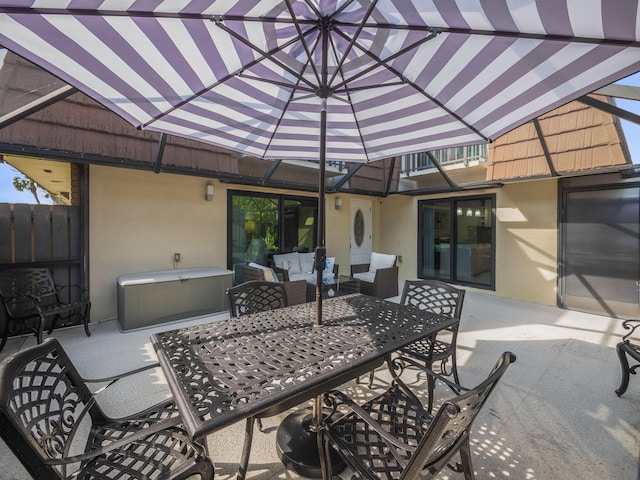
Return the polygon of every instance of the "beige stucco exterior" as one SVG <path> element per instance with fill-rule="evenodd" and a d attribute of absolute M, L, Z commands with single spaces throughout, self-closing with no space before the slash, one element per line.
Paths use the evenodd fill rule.
<path fill-rule="evenodd" d="M 174 253 L 181 253 L 180 268 L 203 266 L 225 266 L 226 260 L 226 188 L 218 182 L 212 182 L 215 186 L 214 201 L 205 201 L 204 196 L 207 179 L 179 175 L 157 174 L 135 170 L 96 166 L 90 166 L 89 234 L 90 244 L 89 251 L 90 279 L 92 303 L 92 322 L 117 318 L 116 282 L 118 276 L 129 273 L 168 269 L 173 268 Z"/>
<path fill-rule="evenodd" d="M 117 318 L 117 278 L 124 274 L 174 268 L 174 253 L 180 253 L 179 268 L 206 266 L 226 267 L 227 251 L 227 190 L 266 191 L 277 193 L 282 191 L 225 184 L 218 181 L 196 177 L 99 166 L 90 166 L 89 256 L 93 322 Z M 554 179 L 508 184 L 500 188 L 473 193 L 496 193 L 496 295 L 555 306 L 557 277 L 557 183 Z M 328 255 L 336 257 L 342 274 L 349 274 L 350 234 L 350 201 L 354 198 L 368 199 L 372 204 L 373 234 L 373 251 L 399 254 L 400 279 L 417 278 L 417 240 L 418 200 L 434 197 L 391 196 L 383 199 L 361 196 L 327 194 L 326 211 L 326 242 Z M 213 183 L 215 190 L 213 201 L 204 201 L 206 183 Z M 336 195 L 342 199 L 342 209 L 334 208 Z M 299 195 L 316 196 L 301 191 Z"/>
<path fill-rule="evenodd" d="M 496 283 L 494 292 L 482 291 L 505 297 L 549 305 L 556 305 L 558 241 L 557 226 L 557 180 L 551 179 L 507 184 L 500 188 L 474 191 L 474 195 L 494 193 L 496 197 L 496 253 L 495 257 Z M 374 247 L 388 253 L 392 252 L 401 256 L 399 276 L 403 279 L 417 279 L 418 200 L 440 198 L 443 196 L 425 196 L 419 197 L 393 196 L 379 202 L 379 214 L 374 217 L 376 237 L 378 241 L 374 241 Z M 454 196 L 465 196 L 462 192 Z"/>

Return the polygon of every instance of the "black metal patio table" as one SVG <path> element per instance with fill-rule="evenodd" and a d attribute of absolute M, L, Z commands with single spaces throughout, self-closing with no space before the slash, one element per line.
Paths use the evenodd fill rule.
<path fill-rule="evenodd" d="M 252 416 L 279 412 L 307 401 L 382 364 L 386 357 L 400 348 L 448 326 L 454 320 L 421 311 L 415 308 L 360 294 L 354 294 L 326 300 L 323 307 L 323 326 L 314 326 L 315 306 L 313 302 L 151 335 L 153 344 L 187 429 L 192 437 L 197 438 Z"/>

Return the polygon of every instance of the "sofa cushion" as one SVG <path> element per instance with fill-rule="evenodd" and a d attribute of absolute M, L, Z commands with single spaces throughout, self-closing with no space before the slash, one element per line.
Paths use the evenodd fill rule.
<path fill-rule="evenodd" d="M 278 267 L 284 269 L 288 271 L 289 277 L 291 280 L 291 274 L 301 273 L 301 269 L 299 256 L 299 252 L 292 252 L 292 253 L 273 255 L 274 264 Z"/>
<path fill-rule="evenodd" d="M 264 277 L 265 281 L 278 282 L 280 281 L 277 276 L 277 275 L 273 269 L 253 262 L 252 262 L 248 264 L 248 266 L 262 270 L 264 273 Z"/>
<path fill-rule="evenodd" d="M 369 268 L 369 272 L 374 273 L 379 268 L 388 268 L 393 267 L 395 263 L 396 257 L 395 255 L 376 253 L 377 252 L 372 252 L 371 260 Z"/>
<path fill-rule="evenodd" d="M 299 280 L 304 280 L 310 283 L 316 284 L 315 283 L 316 277 L 316 273 L 306 273 L 301 272 L 293 274 L 289 274 L 289 279 L 290 281 Z"/>
<path fill-rule="evenodd" d="M 324 284 L 331 284 L 335 283 L 334 273 L 324 273 L 323 271 L 323 275 L 322 282 Z M 317 277 L 315 272 L 314 274 L 307 278 L 307 282 L 311 284 L 316 285 L 317 283 Z"/>
<path fill-rule="evenodd" d="M 353 277 L 358 279 L 364 282 L 370 283 L 374 283 L 375 277 L 375 272 L 371 272 L 369 271 L 367 272 L 355 273 L 354 272 Z"/>
<path fill-rule="evenodd" d="M 314 270 L 314 264 L 315 252 L 310 252 L 308 253 L 299 253 L 300 269 L 301 273 L 312 273 Z"/>

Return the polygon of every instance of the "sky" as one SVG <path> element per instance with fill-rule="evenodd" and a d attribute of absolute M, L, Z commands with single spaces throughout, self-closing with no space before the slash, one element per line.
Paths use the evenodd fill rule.
<path fill-rule="evenodd" d="M 13 186 L 12 181 L 15 176 L 19 176 L 19 172 L 6 164 L 0 162 L 0 202 L 15 203 L 35 203 L 33 195 L 28 192 L 17 192 Z M 640 126 L 624 120 L 620 120 L 622 125 L 633 163 L 640 164 Z M 640 101 L 616 99 L 616 104 L 620 107 L 636 114 L 640 115 Z M 640 86 L 640 73 L 636 74 L 616 82 L 623 85 Z M 44 197 L 44 191 L 39 195 L 41 203 L 50 203 L 52 202 Z"/>
<path fill-rule="evenodd" d="M 33 196 L 30 192 L 20 192 L 15 189 L 12 182 L 14 177 L 20 176 L 20 172 L 19 172 L 9 165 L 4 163 L 0 163 L 0 202 L 11 203 L 25 203 L 32 204 L 36 202 Z M 49 204 L 54 203 L 44 197 L 44 191 L 40 190 L 38 193 L 41 204 Z"/>

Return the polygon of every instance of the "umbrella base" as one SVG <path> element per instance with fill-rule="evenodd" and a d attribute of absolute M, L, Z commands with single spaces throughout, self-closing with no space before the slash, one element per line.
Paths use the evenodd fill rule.
<path fill-rule="evenodd" d="M 322 472 L 316 432 L 309 429 L 314 419 L 311 411 L 289 414 L 282 422 L 277 430 L 276 443 L 278 455 L 283 464 L 299 475 L 309 478 L 322 478 Z M 346 465 L 336 452 L 332 450 L 331 455 L 332 472 L 336 475 L 346 468 Z"/>

